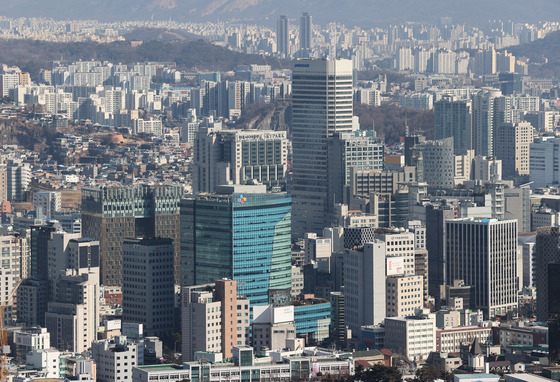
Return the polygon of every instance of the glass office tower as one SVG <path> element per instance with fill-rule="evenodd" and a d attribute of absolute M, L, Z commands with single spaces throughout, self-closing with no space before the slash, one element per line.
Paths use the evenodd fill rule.
<path fill-rule="evenodd" d="M 268 304 L 272 293 L 289 293 L 291 286 L 291 197 L 284 193 L 266 193 L 266 186 L 234 186 L 218 186 L 216 193 L 202 193 L 193 198 L 182 199 L 180 208 L 181 218 L 181 257 L 182 285 L 187 286 L 212 283 L 225 277 L 235 279 L 238 283 L 239 293 L 249 298 L 252 305 Z"/>

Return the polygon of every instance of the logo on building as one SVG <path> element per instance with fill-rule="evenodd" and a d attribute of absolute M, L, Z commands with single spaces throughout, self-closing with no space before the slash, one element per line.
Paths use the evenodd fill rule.
<path fill-rule="evenodd" d="M 241 195 L 239 199 L 239 203 L 242 204 L 244 204 L 247 200 L 247 198 L 242 195 Z"/>

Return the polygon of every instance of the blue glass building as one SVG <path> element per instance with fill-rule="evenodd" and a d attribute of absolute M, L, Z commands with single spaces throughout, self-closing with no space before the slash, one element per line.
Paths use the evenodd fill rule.
<path fill-rule="evenodd" d="M 322 299 L 312 298 L 305 300 L 294 302 L 294 321 L 296 329 L 296 334 L 298 337 L 307 336 L 307 344 L 317 344 L 329 337 L 329 332 L 331 321 L 331 304 L 328 300 Z"/>
<path fill-rule="evenodd" d="M 211 283 L 225 277 L 235 279 L 238 283 L 239 293 L 249 298 L 252 305 L 269 304 L 270 291 L 287 291 L 288 296 L 291 285 L 291 197 L 284 193 L 266 193 L 266 186 L 218 186 L 216 193 L 199 195 L 181 201 L 180 210 L 181 218 L 181 280 L 183 286 Z"/>

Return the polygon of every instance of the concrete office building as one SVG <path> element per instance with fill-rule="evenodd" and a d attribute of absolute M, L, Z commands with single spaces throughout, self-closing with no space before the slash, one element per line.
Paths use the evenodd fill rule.
<path fill-rule="evenodd" d="M 292 193 L 294 200 L 294 218 L 292 235 L 298 239 L 308 232 L 321 233 L 328 219 L 328 159 L 327 140 L 337 132 L 353 132 L 353 72 L 352 61 L 348 60 L 325 59 L 323 60 L 306 60 L 296 61 L 294 65 L 292 86 L 293 112 L 292 142 L 293 148 L 293 176 Z"/>
<path fill-rule="evenodd" d="M 426 360 L 428 356 L 431 352 L 436 351 L 436 328 L 435 315 L 431 314 L 425 315 L 419 312 L 415 315 L 404 317 L 389 317 L 385 319 L 385 347 L 391 349 L 395 352 L 402 354 L 410 360 Z"/>
<path fill-rule="evenodd" d="M 452 95 L 444 95 L 440 100 L 434 103 L 435 119 L 435 138 L 438 140 L 446 138 L 453 137 L 454 153 L 457 154 L 462 151 L 471 149 L 472 145 L 472 132 L 471 128 L 472 112 L 472 101 L 461 99 Z"/>
<path fill-rule="evenodd" d="M 384 168 L 384 144 L 383 139 L 378 138 L 373 130 L 369 131 L 356 131 L 352 133 L 335 133 L 332 138 L 328 140 L 328 147 L 329 175 L 328 179 L 329 207 L 332 214 L 335 203 L 348 203 L 348 198 L 353 195 L 347 195 L 346 187 L 350 186 L 352 178 L 352 168 L 357 172 L 382 172 Z"/>
<path fill-rule="evenodd" d="M 283 291 L 289 295 L 291 286 L 291 198 L 285 193 L 266 193 L 265 185 L 253 186 L 231 185 L 233 186 L 219 186 L 215 194 L 200 194 L 181 201 L 181 243 L 182 285 L 187 286 L 213 282 L 225 277 L 232 279 L 243 285 L 244 295 L 250 299 L 252 305 L 269 304 L 270 291 Z"/>
<path fill-rule="evenodd" d="M 498 119 L 495 114 L 497 112 L 496 99 L 502 96 L 501 92 L 497 89 L 485 88 L 473 96 L 473 106 L 472 133 L 473 138 L 472 147 L 475 151 L 475 154 L 489 157 L 493 156 L 493 151 L 494 145 L 493 143 L 494 129 Z"/>
<path fill-rule="evenodd" d="M 346 250 L 344 254 L 344 280 L 346 324 L 351 331 L 353 338 L 359 340 L 361 325 L 376 325 L 382 323 L 386 315 L 386 296 L 385 263 L 386 243 L 382 240 L 376 240 L 366 244 L 361 248 Z"/>
<path fill-rule="evenodd" d="M 541 138 L 540 142 L 530 143 L 530 178 L 533 188 L 552 186 L 560 184 L 560 138 Z"/>
<path fill-rule="evenodd" d="M 179 201 L 183 194 L 183 186 L 175 185 L 161 185 L 139 184 L 141 185 L 123 186 L 112 185 L 96 187 L 85 187 L 82 191 L 82 231 L 84 237 L 90 237 L 100 242 L 101 248 L 101 283 L 105 286 L 122 286 L 122 244 L 125 238 L 144 237 L 160 237 L 173 239 L 175 247 L 175 282 L 179 284 L 180 276 L 179 205 Z"/>
<path fill-rule="evenodd" d="M 91 350 L 92 358 L 95 360 L 97 381 L 103 382 L 132 381 L 132 370 L 138 365 L 137 360 L 137 344 L 128 342 L 126 336 L 117 336 L 110 340 L 93 341 Z"/>
<path fill-rule="evenodd" d="M 425 141 L 414 146 L 413 151 L 421 152 L 423 162 L 422 181 L 428 184 L 429 187 L 438 188 L 454 188 L 454 172 L 455 166 L 453 152 L 453 138 L 445 138 L 445 139 L 433 141 Z"/>
<path fill-rule="evenodd" d="M 243 184 L 253 180 L 266 185 L 269 189 L 274 188 L 285 189 L 286 183 L 289 141 L 285 132 L 281 131 L 253 130 L 223 130 L 219 127 L 201 127 L 194 142 L 193 192 L 215 192 L 218 185 L 231 184 Z"/>
<path fill-rule="evenodd" d="M 139 323 L 143 324 L 145 336 L 154 336 L 163 337 L 173 332 L 174 328 L 174 301 L 175 297 L 174 278 L 174 247 L 172 239 L 166 238 L 140 238 L 138 239 L 125 239 L 122 246 L 123 256 L 123 274 L 122 289 L 123 307 L 122 320 L 126 322 Z"/>
<path fill-rule="evenodd" d="M 54 218 L 52 217 L 61 210 L 61 192 L 50 192 L 45 191 L 41 192 L 33 192 L 33 205 L 37 218 L 46 219 Z"/>
<path fill-rule="evenodd" d="M 384 242 L 385 244 L 385 254 L 386 258 L 394 258 L 392 257 L 402 258 L 403 262 L 403 274 L 408 276 L 415 274 L 415 234 L 402 228 L 394 230 L 390 229 L 384 230 L 387 232 L 381 233 L 376 233 L 375 238 Z"/>
<path fill-rule="evenodd" d="M 332 249 L 332 243 L 331 239 L 317 237 L 317 234 L 313 233 L 305 233 L 304 238 L 305 264 L 309 264 L 312 262 L 316 262 L 318 266 L 318 270 L 325 273 L 330 273 Z"/>
<path fill-rule="evenodd" d="M 80 275 L 72 275 L 61 277 L 56 283 L 56 293 L 52 302 L 48 303 L 48 311 L 45 315 L 45 325 L 51 336 L 51 344 L 59 350 L 75 352 L 83 352 L 89 349 L 92 343 L 96 339 L 99 325 L 99 267 L 91 267 L 88 272 Z"/>
<path fill-rule="evenodd" d="M 416 310 L 423 308 L 424 299 L 423 290 L 423 276 L 404 276 L 388 276 L 386 280 L 386 311 L 387 317 L 396 317 L 413 315 Z"/>
<path fill-rule="evenodd" d="M 497 126 L 494 132 L 494 154 L 498 159 L 502 160 L 502 174 L 504 179 L 513 179 L 519 176 L 529 176 L 529 172 L 530 166 L 529 162 L 530 156 L 530 146 L 533 142 L 533 128 L 531 124 L 527 122 L 520 122 L 518 123 L 503 123 Z"/>
<path fill-rule="evenodd" d="M 486 318 L 492 318 L 498 315 L 503 315 L 517 307 L 517 232 L 517 220 L 477 219 L 455 219 L 446 221 L 446 257 L 447 285 L 452 285 L 453 280 L 464 280 L 465 284 L 474 287 L 475 298 L 471 305 L 483 311 Z"/>
<path fill-rule="evenodd" d="M 542 227 L 537 229 L 535 253 L 536 267 L 540 271 L 534 273 L 535 277 L 535 283 L 537 294 L 536 315 L 538 320 L 544 322 L 548 321 L 548 301 L 549 297 L 548 293 L 549 281 L 548 277 L 549 273 L 542 270 L 547 269 L 549 264 L 553 264 L 560 263 L 560 227 Z"/>
<path fill-rule="evenodd" d="M 249 344 L 250 318 L 250 308 L 248 299 L 239 295 L 236 281 L 225 279 L 212 284 L 200 285 L 182 288 L 182 301 L 181 312 L 183 340 L 182 345 L 183 362 L 194 360 L 195 353 L 199 351 L 222 354 L 224 358 L 231 358 L 234 346 L 241 346 Z"/>
<path fill-rule="evenodd" d="M 296 338 L 296 328 L 294 318 L 294 306 L 282 306 L 264 305 L 262 306 L 255 306 L 253 310 L 252 336 L 253 340 L 252 345 L 255 351 L 259 352 L 266 349 L 275 350 L 287 348 L 287 340 Z"/>

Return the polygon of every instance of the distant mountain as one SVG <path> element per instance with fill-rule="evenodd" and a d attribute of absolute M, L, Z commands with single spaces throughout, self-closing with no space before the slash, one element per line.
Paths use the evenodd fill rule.
<path fill-rule="evenodd" d="M 239 65 L 263 63 L 265 59 L 260 55 L 250 55 L 232 51 L 223 47 L 216 46 L 201 40 L 187 41 L 146 41 L 138 46 L 133 46 L 128 42 L 116 42 L 109 44 L 100 44 L 92 42 L 79 42 L 63 43 L 34 40 L 0 40 L 0 63 L 18 66 L 24 71 L 29 72 L 33 79 L 37 78 L 40 68 L 50 68 L 49 62 L 59 60 L 73 61 L 80 60 L 105 60 L 127 64 L 146 61 L 175 62 L 178 68 L 184 70 L 194 69 L 226 71 L 235 69 Z M 279 68 L 280 64 L 277 60 L 271 60 L 270 64 L 274 68 Z M 285 61 L 284 66 L 289 65 Z"/>
<path fill-rule="evenodd" d="M 560 76 L 560 30 L 549 34 L 544 38 L 525 44 L 506 48 L 507 51 L 510 52 L 517 57 L 525 57 L 529 58 L 529 74 L 536 77 L 545 77 Z"/>
<path fill-rule="evenodd" d="M 1 14 L 10 17 L 30 16 L 60 19 L 96 19 L 104 21 L 115 21 L 137 19 L 173 19 L 179 21 L 253 20 L 257 22 L 273 22 L 281 13 L 295 19 L 303 11 L 309 11 L 313 16 L 315 21 L 322 24 L 333 21 L 341 22 L 350 25 L 396 24 L 410 21 L 425 22 L 433 22 L 442 16 L 449 16 L 458 22 L 482 23 L 489 19 L 496 19 L 532 22 L 542 20 L 555 21 L 560 13 L 560 1 L 555 0 L 375 0 L 137 0 L 20 0 L 11 2 L 3 1 Z"/>

